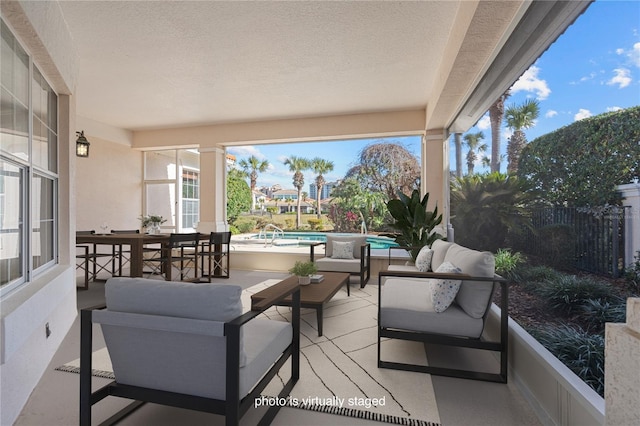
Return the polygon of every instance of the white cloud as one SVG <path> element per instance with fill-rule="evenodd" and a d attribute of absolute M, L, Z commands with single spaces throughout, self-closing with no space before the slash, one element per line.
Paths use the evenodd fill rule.
<path fill-rule="evenodd" d="M 607 83 L 607 85 L 617 85 L 620 89 L 628 86 L 632 81 L 630 74 L 630 70 L 623 68 L 614 69 L 615 76 L 610 79 Z"/>
<path fill-rule="evenodd" d="M 574 120 L 577 121 L 590 117 L 593 115 L 589 110 L 581 108 L 574 116 Z"/>
<path fill-rule="evenodd" d="M 520 91 L 534 92 L 539 100 L 543 100 L 547 98 L 551 92 L 547 84 L 546 80 L 541 80 L 538 75 L 541 69 L 535 66 L 531 66 L 514 84 L 511 88 L 511 93 L 514 94 Z"/>
<path fill-rule="evenodd" d="M 632 48 L 628 50 L 621 48 L 616 49 L 616 52 L 618 55 L 625 56 L 628 58 L 630 65 L 640 68 L 640 42 L 636 42 L 632 47 Z"/>
<path fill-rule="evenodd" d="M 491 128 L 491 124 L 490 117 L 487 113 L 478 121 L 477 125 L 478 129 L 482 130 L 486 130 Z"/>
<path fill-rule="evenodd" d="M 608 112 L 619 111 L 623 109 L 623 108 L 616 106 L 612 106 L 614 107 L 607 107 L 606 110 Z"/>
<path fill-rule="evenodd" d="M 249 157 L 253 155 L 254 156 L 259 159 L 266 159 L 266 156 L 259 151 L 260 150 L 253 146 L 237 146 L 233 147 L 229 147 L 228 152 L 239 157 L 245 156 Z"/>
<path fill-rule="evenodd" d="M 545 113 L 545 117 L 547 118 L 551 118 L 557 115 L 558 113 L 557 111 L 553 110 L 549 110 Z"/>

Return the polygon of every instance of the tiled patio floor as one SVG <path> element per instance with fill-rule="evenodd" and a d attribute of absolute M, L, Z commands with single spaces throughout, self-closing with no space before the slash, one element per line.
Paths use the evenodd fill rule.
<path fill-rule="evenodd" d="M 432 378 L 442 425 L 540 425 L 533 411 L 512 383 L 507 385 L 433 376 Z M 20 425 L 64 426 L 78 424 L 78 375 L 55 371 L 54 368 L 79 356 L 79 324 L 77 319 L 73 325 L 15 424 Z M 147 404 L 119 424 L 124 425 L 195 425 L 199 424 L 224 425 L 224 419 L 219 416 Z M 283 408 L 275 419 L 273 425 L 361 425 L 378 423 L 358 419 L 311 412 L 303 410 Z M 236 283 L 247 287 L 269 278 L 279 278 L 287 275 L 282 273 L 233 270 L 229 280 L 218 280 L 224 283 Z M 96 305 L 104 301 L 104 282 L 90 283 L 89 291 L 78 291 L 78 308 Z M 92 417 L 100 422 L 129 402 L 116 398 L 109 398 L 94 406 Z M 429 362 L 455 361 L 463 355 L 428 347 Z M 253 409 L 243 417 L 242 425 L 255 425 L 261 413 Z M 95 387 L 107 382 L 105 379 L 94 378 Z M 105 345 L 99 336 L 95 349 Z M 480 360 L 476 358 L 472 362 L 494 362 L 494 360 Z"/>

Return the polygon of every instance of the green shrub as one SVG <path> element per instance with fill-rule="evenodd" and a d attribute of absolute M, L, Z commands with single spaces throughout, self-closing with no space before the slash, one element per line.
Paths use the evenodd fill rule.
<path fill-rule="evenodd" d="M 257 224 L 256 220 L 249 218 L 243 217 L 239 217 L 235 222 L 234 224 L 240 232 L 241 233 L 247 233 L 251 232 L 255 230 Z"/>
<path fill-rule="evenodd" d="M 640 250 L 634 257 L 634 262 L 626 268 L 625 275 L 625 281 L 628 288 L 633 291 L 636 292 L 640 291 Z"/>
<path fill-rule="evenodd" d="M 559 279 L 563 274 L 548 266 L 536 266 L 522 265 L 513 272 L 511 279 L 524 285 L 528 290 L 534 290 L 543 283 L 552 280 Z"/>
<path fill-rule="evenodd" d="M 589 330 L 595 333 L 603 333 L 606 322 L 615 323 L 624 323 L 626 320 L 626 300 L 616 297 L 609 301 L 605 301 L 600 299 L 590 299 L 585 301 L 581 308 L 579 315 L 589 326 Z"/>
<path fill-rule="evenodd" d="M 575 328 L 565 325 L 557 326 L 555 325 L 531 331 L 531 335 L 535 338 L 555 356 L 584 381 L 603 397 L 604 391 L 604 339 L 601 335 L 588 333 L 580 328 Z"/>
<path fill-rule="evenodd" d="M 310 226 L 311 229 L 314 230 L 322 230 L 323 228 L 323 220 L 321 217 L 320 219 L 316 218 L 309 218 L 307 221 Z"/>
<path fill-rule="evenodd" d="M 519 252 L 513 252 L 509 249 L 499 249 L 495 255 L 495 267 L 496 273 L 506 278 L 512 279 L 516 276 L 515 272 L 525 261 L 525 257 Z"/>
<path fill-rule="evenodd" d="M 235 225 L 231 224 L 229 226 L 229 231 L 234 235 L 240 234 L 240 232 L 238 228 Z"/>
<path fill-rule="evenodd" d="M 596 299 L 609 300 L 613 298 L 612 288 L 608 283 L 588 277 L 578 277 L 574 275 L 568 275 L 564 274 L 551 280 L 544 281 L 534 291 L 553 308 L 568 314 L 576 311 L 590 299 Z"/>

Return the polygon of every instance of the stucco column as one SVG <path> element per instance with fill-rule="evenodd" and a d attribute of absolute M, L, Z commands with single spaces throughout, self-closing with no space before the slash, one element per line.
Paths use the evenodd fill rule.
<path fill-rule="evenodd" d="M 226 150 L 222 147 L 219 146 L 215 147 L 200 148 L 200 219 L 197 228 L 199 232 L 207 233 L 212 232 L 220 232 L 228 230 L 228 226 L 226 218 Z"/>
<path fill-rule="evenodd" d="M 421 194 L 429 193 L 429 200 L 428 209 L 432 211 L 437 204 L 438 211 L 443 217 L 440 227 L 437 231 L 442 235 L 447 236 L 449 241 L 453 241 L 453 231 L 450 225 L 449 218 L 449 176 L 450 172 L 449 167 L 449 145 L 445 130 L 440 129 L 430 131 L 426 133 L 422 140 L 421 189 Z"/>
<path fill-rule="evenodd" d="M 640 183 L 630 183 L 632 184 L 621 185 L 617 186 L 623 198 L 623 205 L 629 207 L 625 212 L 625 228 L 626 232 L 625 239 L 625 266 L 632 264 L 634 260 L 634 256 L 640 251 Z"/>
<path fill-rule="evenodd" d="M 622 324 L 607 323 L 605 331 L 605 425 L 631 425 L 640 423 L 640 389 L 638 385 L 640 381 L 640 298 L 629 298 L 627 302 L 626 323 Z"/>

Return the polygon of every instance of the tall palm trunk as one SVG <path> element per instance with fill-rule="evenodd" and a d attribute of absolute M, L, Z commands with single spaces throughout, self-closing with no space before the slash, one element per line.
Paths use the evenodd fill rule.
<path fill-rule="evenodd" d="M 454 136 L 455 149 L 456 169 L 456 175 L 458 178 L 462 177 L 462 144 L 461 133 L 455 133 Z"/>
<path fill-rule="evenodd" d="M 500 159 L 501 127 L 504 116 L 504 103 L 510 94 L 507 90 L 505 94 L 501 95 L 489 109 L 492 136 L 491 155 L 491 172 L 500 172 Z"/>

